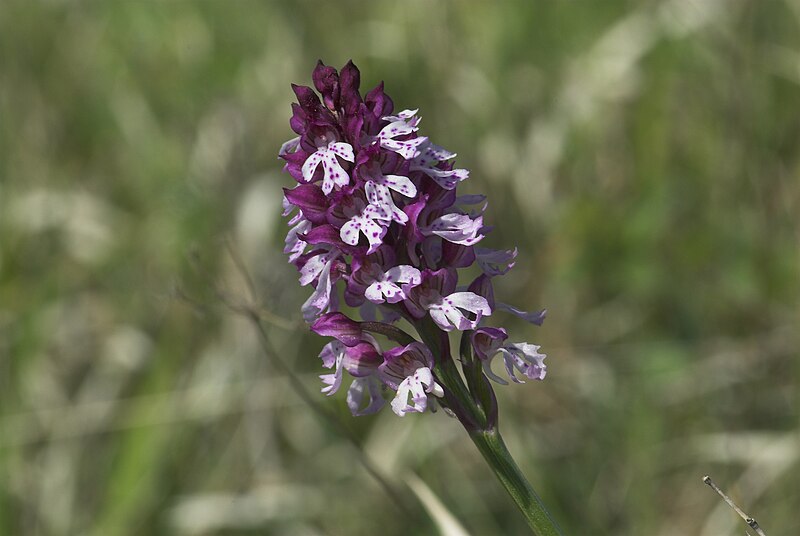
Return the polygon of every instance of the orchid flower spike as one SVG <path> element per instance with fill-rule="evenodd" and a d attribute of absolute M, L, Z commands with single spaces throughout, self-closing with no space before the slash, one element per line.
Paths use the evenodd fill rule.
<path fill-rule="evenodd" d="M 526 312 L 495 300 L 492 279 L 503 276 L 515 265 L 517 249 L 490 249 L 481 244 L 491 229 L 484 222 L 486 195 L 457 193 L 456 188 L 469 178 L 469 171 L 455 166 L 455 153 L 434 144 L 419 132 L 421 119 L 416 109 L 397 110 L 381 84 L 361 95 L 359 71 L 351 61 L 339 71 L 320 62 L 312 74 L 314 87 L 292 86 L 297 97 L 289 124 L 297 136 L 283 144 L 278 153 L 297 185 L 284 189 L 284 215 L 290 218 L 284 251 L 300 273 L 300 284 L 313 290 L 301 309 L 304 318 L 316 334 L 332 338 L 320 355 L 323 366 L 331 371 L 321 375 L 323 393 L 330 396 L 337 392 L 348 377 L 347 403 L 354 416 L 377 412 L 387 403 L 397 415 L 426 412 L 440 406 L 459 413 L 439 372 L 450 357 L 447 332 L 463 331 L 482 374 L 500 384 L 545 378 L 546 368 L 538 345 L 506 342 L 507 330 L 484 325 L 499 309 L 540 325 L 545 311 Z M 459 271 L 474 266 L 481 275 L 470 286 L 459 286 Z M 501 357 L 508 380 L 495 374 L 490 365 L 496 357 Z M 395 325 L 401 318 L 417 329 L 419 341 Z M 376 334 L 391 342 L 379 341 Z"/>

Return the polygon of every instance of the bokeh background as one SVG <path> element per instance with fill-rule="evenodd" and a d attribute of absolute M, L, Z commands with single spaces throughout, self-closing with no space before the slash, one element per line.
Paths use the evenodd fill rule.
<path fill-rule="evenodd" d="M 420 108 L 423 130 L 473 172 L 461 191 L 490 194 L 489 220 L 496 228 L 485 245 L 520 248 L 518 267 L 499 283 L 498 295 L 526 308 L 549 308 L 543 328 L 508 322 L 515 339 L 539 343 L 549 356 L 546 382 L 500 388 L 501 429 L 513 453 L 568 534 L 734 535 L 747 528 L 700 480 L 709 473 L 772 534 L 800 534 L 800 449 L 798 389 L 800 377 L 800 2 L 743 0 L 602 1 L 373 1 L 40 2 L 5 0 L 0 9 L 0 533 L 11 535 L 199 535 L 523 534 L 526 526 L 457 423 L 444 415 L 350 418 L 342 396 L 318 399 L 353 430 L 362 451 L 402 490 L 414 512 L 402 512 L 358 463 L 358 451 L 312 413 L 260 346 L 253 327 L 223 305 L 248 296 L 226 243 L 251 270 L 270 339 L 310 392 L 318 393 L 322 339 L 308 334 L 298 312 L 307 295 L 281 253 L 285 226 L 279 215 L 282 186 L 290 185 L 275 152 L 289 138 L 290 82 L 308 84 L 317 58 L 340 68 L 351 57 L 362 70 L 363 89 L 383 79 L 398 108 Z"/>

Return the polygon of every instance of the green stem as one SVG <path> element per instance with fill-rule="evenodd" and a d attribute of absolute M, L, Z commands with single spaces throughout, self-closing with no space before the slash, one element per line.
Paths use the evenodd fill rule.
<path fill-rule="evenodd" d="M 474 362 L 467 339 L 462 337 L 461 352 L 463 369 L 469 385 L 465 384 L 450 354 L 448 339 L 428 317 L 413 323 L 421 337 L 437 358 L 434 367 L 434 374 L 445 390 L 445 404 L 453 411 L 488 464 L 524 516 L 535 536 L 562 536 L 561 532 L 535 491 L 513 459 L 497 429 L 497 409 L 496 400 L 486 377 Z"/>
<path fill-rule="evenodd" d="M 498 431 L 485 431 L 473 430 L 469 435 L 488 464 L 525 517 L 533 533 L 537 536 L 562 536 L 561 531 L 546 509 L 544 505 L 513 459 Z"/>

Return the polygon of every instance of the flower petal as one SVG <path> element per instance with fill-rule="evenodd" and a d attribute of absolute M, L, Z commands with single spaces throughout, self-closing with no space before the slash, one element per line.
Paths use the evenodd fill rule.
<path fill-rule="evenodd" d="M 408 123 L 403 119 L 400 119 L 385 126 L 378 134 L 379 139 L 392 139 L 396 137 L 410 134 L 418 130 L 418 128 Z"/>
<path fill-rule="evenodd" d="M 305 303 L 301 307 L 302 316 L 307 323 L 311 323 L 315 319 L 321 314 L 331 308 L 332 298 L 336 298 L 332 293 L 333 286 L 330 275 L 332 261 L 325 264 L 325 265 L 318 278 L 315 290 Z"/>
<path fill-rule="evenodd" d="M 378 304 L 384 303 L 385 301 L 382 290 L 382 282 L 376 281 L 369 285 L 365 291 L 365 295 L 366 299 L 373 303 Z"/>
<path fill-rule="evenodd" d="M 504 342 L 508 337 L 506 330 L 502 328 L 484 327 L 480 327 L 472 332 L 470 336 L 470 340 L 474 351 L 478 358 L 487 362 L 491 360 L 497 353 Z"/>
<path fill-rule="evenodd" d="M 386 280 L 397 283 L 403 283 L 411 287 L 418 286 L 421 282 L 421 274 L 420 270 L 408 265 L 400 265 L 389 269 L 386 273 Z"/>
<path fill-rule="evenodd" d="M 416 197 L 417 193 L 417 189 L 413 182 L 407 176 L 393 175 L 384 175 L 381 182 L 386 186 L 406 197 Z"/>
<path fill-rule="evenodd" d="M 484 236 L 481 232 L 483 225 L 483 219 L 481 215 L 473 219 L 469 215 L 456 213 L 450 213 L 442 216 L 433 221 L 431 225 L 421 230 L 425 235 L 435 234 L 451 242 L 467 246 L 473 245 L 480 241 Z"/>
<path fill-rule="evenodd" d="M 285 242 L 284 253 L 289 254 L 289 263 L 293 262 L 304 253 L 308 243 L 297 236 L 306 232 L 311 227 L 311 223 L 307 220 L 301 220 L 295 227 L 291 228 L 286 237 Z"/>
<path fill-rule="evenodd" d="M 331 368 L 336 364 L 337 360 L 341 360 L 344 355 L 344 346 L 338 341 L 331 341 L 325 345 L 319 355 L 325 368 Z"/>
<path fill-rule="evenodd" d="M 340 231 L 340 238 L 346 243 L 354 247 L 358 243 L 361 224 L 359 221 L 351 219 L 343 225 Z"/>
<path fill-rule="evenodd" d="M 530 323 L 540 326 L 543 324 L 547 313 L 547 309 L 543 309 L 539 311 L 526 312 L 517 308 L 501 302 L 497 302 L 496 307 L 498 310 L 510 313 Z"/>
<path fill-rule="evenodd" d="M 315 172 L 320 162 L 322 161 L 323 155 L 318 151 L 309 156 L 306 160 L 302 167 L 302 174 L 303 178 L 306 182 L 310 182 L 313 178 Z"/>
<path fill-rule="evenodd" d="M 472 292 L 456 292 L 447 297 L 450 301 L 452 305 L 483 316 L 489 316 L 492 314 L 492 310 L 488 303 L 487 299 Z"/>
<path fill-rule="evenodd" d="M 360 416 L 377 413 L 385 404 L 385 401 L 381 395 L 381 383 L 373 376 L 362 378 L 356 378 L 352 383 L 347 393 L 347 404 L 353 416 Z M 364 404 L 364 400 L 368 397 L 369 401 L 365 408 Z"/>
<path fill-rule="evenodd" d="M 339 163 L 333 152 L 326 152 L 322 158 L 324 170 L 324 176 L 322 186 L 322 190 L 326 195 L 330 194 L 334 187 L 334 185 L 342 187 L 348 185 L 350 181 L 349 175 Z"/>
<path fill-rule="evenodd" d="M 350 144 L 343 142 L 337 142 L 329 144 L 329 150 L 341 158 L 345 160 L 350 162 L 354 162 L 355 158 L 353 148 Z"/>
<path fill-rule="evenodd" d="M 384 219 L 385 215 L 389 214 L 390 218 L 401 224 L 405 224 L 408 220 L 408 215 L 397 207 L 395 204 L 390 191 L 388 187 L 371 181 L 365 184 L 365 189 L 370 206 L 378 207 L 380 210 L 375 213 L 381 217 L 376 219 Z"/>
<path fill-rule="evenodd" d="M 515 265 L 514 261 L 517 255 L 517 248 L 510 250 L 495 250 L 475 247 L 475 252 L 479 266 L 486 275 L 493 276 L 501 276 L 507 273 Z"/>
<path fill-rule="evenodd" d="M 300 138 L 299 136 L 289 140 L 282 144 L 277 155 L 282 156 L 288 154 L 293 153 L 297 151 L 300 145 Z"/>

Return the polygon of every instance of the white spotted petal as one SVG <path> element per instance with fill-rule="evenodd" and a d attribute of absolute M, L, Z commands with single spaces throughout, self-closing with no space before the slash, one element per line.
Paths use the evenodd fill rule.
<path fill-rule="evenodd" d="M 472 292 L 456 292 L 425 305 L 434 321 L 442 330 L 450 332 L 454 329 L 462 331 L 475 329 L 483 317 L 492 315 L 492 310 L 485 298 Z M 473 313 L 474 318 L 467 317 L 463 311 Z"/>
<path fill-rule="evenodd" d="M 386 213 L 383 209 L 374 205 L 367 205 L 360 214 L 353 215 L 340 229 L 340 238 L 346 243 L 354 246 L 358 243 L 360 235 L 363 234 L 367 239 L 370 246 L 367 253 L 372 253 L 378 249 L 382 244 L 382 240 L 387 230 L 374 220 L 384 221 L 391 219 L 390 215 Z"/>
<path fill-rule="evenodd" d="M 323 165 L 323 175 L 322 190 L 326 195 L 330 194 L 335 186 L 343 187 L 348 185 L 350 181 L 350 177 L 338 161 L 337 157 L 350 162 L 354 162 L 355 158 L 352 146 L 344 142 L 330 142 L 326 146 L 318 148 L 316 152 L 309 156 L 304 163 L 302 167 L 302 173 L 303 179 L 307 182 L 311 182 L 320 163 Z"/>
<path fill-rule="evenodd" d="M 408 298 L 405 291 L 420 284 L 421 280 L 421 275 L 419 270 L 413 267 L 406 265 L 400 265 L 392 268 L 385 272 L 367 287 L 365 291 L 365 298 L 375 304 L 380 304 L 385 302 L 392 303 L 397 303 Z"/>
<path fill-rule="evenodd" d="M 421 232 L 426 235 L 436 235 L 453 243 L 469 246 L 473 245 L 479 242 L 485 236 L 480 232 L 483 228 L 483 216 L 473 218 L 466 214 L 452 213 L 448 213 L 434 220 L 431 225 L 421 229 Z"/>

